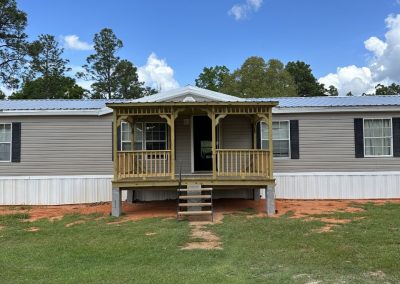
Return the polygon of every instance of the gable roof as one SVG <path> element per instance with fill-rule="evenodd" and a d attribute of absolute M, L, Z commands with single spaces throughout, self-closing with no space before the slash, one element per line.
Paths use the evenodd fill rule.
<path fill-rule="evenodd" d="M 209 90 L 189 85 L 187 86 L 167 91 L 144 97 L 134 100 L 129 102 L 160 102 L 167 101 L 174 102 L 176 98 L 183 96 L 189 96 L 193 95 L 207 99 L 211 101 L 232 102 L 245 101 L 245 99 Z"/>

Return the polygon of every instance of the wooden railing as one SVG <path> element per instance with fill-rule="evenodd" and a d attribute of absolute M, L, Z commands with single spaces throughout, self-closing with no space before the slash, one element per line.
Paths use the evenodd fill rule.
<path fill-rule="evenodd" d="M 227 176 L 246 177 L 250 176 L 261 177 L 268 177 L 270 173 L 269 172 L 269 150 L 249 149 L 216 149 L 217 159 L 217 176 Z"/>
<path fill-rule="evenodd" d="M 118 177 L 121 178 L 154 177 L 163 177 L 171 175 L 171 150 L 146 150 L 142 151 L 118 151 Z"/>

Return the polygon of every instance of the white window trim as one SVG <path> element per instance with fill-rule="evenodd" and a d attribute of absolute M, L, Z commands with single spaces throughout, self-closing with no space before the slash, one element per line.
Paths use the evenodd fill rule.
<path fill-rule="evenodd" d="M 273 155 L 273 159 L 282 160 L 287 160 L 291 159 L 291 148 L 290 129 L 290 120 L 274 120 L 273 123 L 276 122 L 287 122 L 288 124 L 288 139 L 274 139 L 273 137 L 273 142 L 274 140 L 279 141 L 287 141 L 289 142 L 288 147 L 288 156 L 286 157 L 274 157 Z M 263 139 L 262 130 L 262 126 L 263 122 L 264 124 L 266 123 L 262 121 L 260 124 L 260 145 L 262 145 L 262 141 L 265 140 L 269 141 L 267 140 L 269 139 Z"/>
<path fill-rule="evenodd" d="M 10 125 L 10 129 L 11 133 L 10 138 L 10 142 L 0 142 L 0 144 L 10 144 L 10 155 L 9 160 L 0 160 L 0 163 L 8 163 L 12 162 L 12 143 L 13 139 L 12 134 L 13 131 L 12 130 L 13 126 L 12 123 L 0 123 L 2 125 Z"/>
<path fill-rule="evenodd" d="M 128 122 L 121 121 L 123 122 L 121 122 L 120 137 L 121 137 L 120 142 L 120 147 L 121 151 L 125 151 L 121 149 L 123 149 L 123 145 L 124 143 L 128 143 L 128 142 L 132 144 L 132 141 L 130 140 L 123 140 L 123 129 L 122 125 L 124 124 L 128 124 L 126 125 L 130 126 Z M 131 137 L 133 138 L 132 135 Z"/>
<path fill-rule="evenodd" d="M 368 118 L 363 118 L 363 142 L 364 154 L 364 158 L 378 158 L 393 157 L 393 122 L 392 117 L 366 117 Z M 391 141 L 390 150 L 391 154 L 389 155 L 366 155 L 365 136 L 365 120 L 390 120 L 391 126 Z M 372 137 L 367 137 L 370 138 L 374 138 Z"/>

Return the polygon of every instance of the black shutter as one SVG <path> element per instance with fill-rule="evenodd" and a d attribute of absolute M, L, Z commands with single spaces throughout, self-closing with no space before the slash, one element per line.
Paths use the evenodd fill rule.
<path fill-rule="evenodd" d="M 363 119 L 361 118 L 355 118 L 354 121 L 354 127 L 355 147 L 355 157 L 358 158 L 363 158 L 364 156 L 364 146 L 363 127 Z"/>
<path fill-rule="evenodd" d="M 291 155 L 291 159 L 299 159 L 299 121 L 297 120 L 290 120 L 290 145 Z"/>
<path fill-rule="evenodd" d="M 15 163 L 19 163 L 21 159 L 21 123 L 19 122 L 13 122 L 12 125 L 12 146 L 11 161 Z"/>
<path fill-rule="evenodd" d="M 118 126 L 117 129 L 117 151 L 121 151 L 121 126 Z"/>
<path fill-rule="evenodd" d="M 114 161 L 114 148 L 113 150 L 114 144 L 114 126 L 112 121 L 111 126 L 111 135 L 112 141 L 110 142 L 112 142 L 111 146 L 112 154 L 112 161 Z"/>
<path fill-rule="evenodd" d="M 393 128 L 393 156 L 396 157 L 400 157 L 400 118 L 392 118 Z"/>
<path fill-rule="evenodd" d="M 261 124 L 259 121 L 256 126 L 256 145 L 257 149 L 261 149 Z"/>

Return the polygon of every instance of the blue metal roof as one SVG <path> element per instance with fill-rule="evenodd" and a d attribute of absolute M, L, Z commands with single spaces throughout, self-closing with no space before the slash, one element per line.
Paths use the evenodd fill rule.
<path fill-rule="evenodd" d="M 262 102 L 275 101 L 279 102 L 278 108 L 302 108 L 325 107 L 356 107 L 379 106 L 400 106 L 400 96 L 354 96 L 352 97 L 289 97 L 267 98 L 248 99 L 248 101 Z M 0 100 L 0 111 L 23 111 L 46 110 L 98 110 L 105 107 L 106 103 L 119 102 L 132 102 L 132 100 L 114 99 L 116 100 L 97 99 L 99 100 Z"/>
<path fill-rule="evenodd" d="M 355 107 L 378 106 L 400 106 L 400 96 L 357 96 L 345 97 L 339 96 L 337 97 L 284 97 L 272 98 L 248 99 L 251 101 L 258 101 L 262 102 L 266 101 L 278 101 L 279 103 L 278 108 L 293 108 L 316 107 Z"/>
<path fill-rule="evenodd" d="M 107 100 L 103 99 L 93 100 L 58 100 L 56 99 L 52 100 L 48 100 L 0 100 L 0 110 L 37 110 L 94 110 L 104 108 L 106 103 L 111 102 L 119 102 L 123 100 Z"/>

